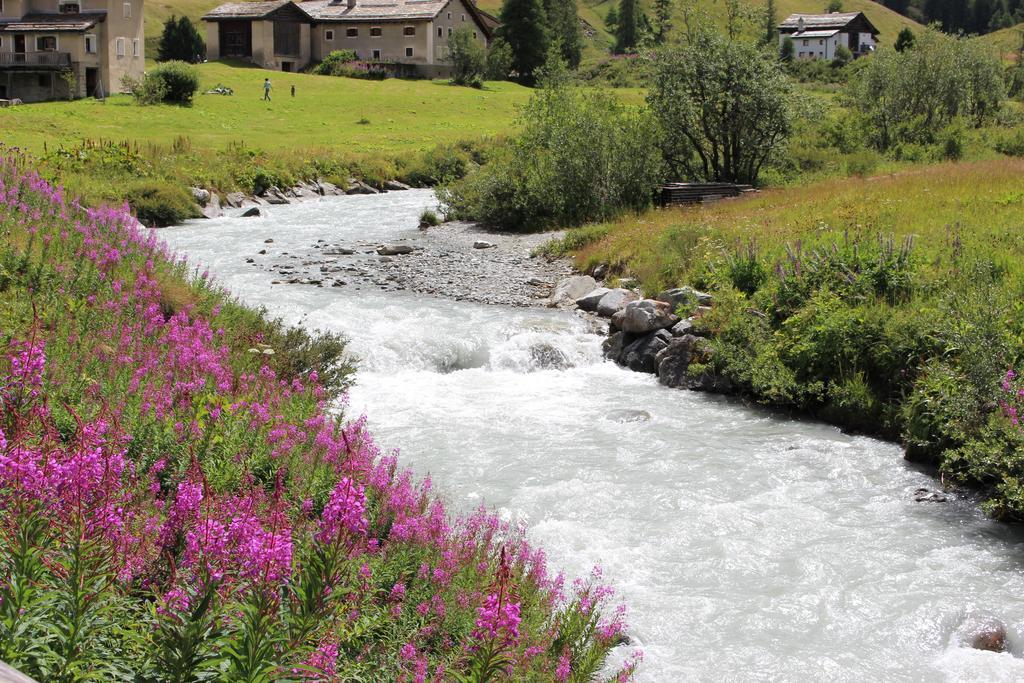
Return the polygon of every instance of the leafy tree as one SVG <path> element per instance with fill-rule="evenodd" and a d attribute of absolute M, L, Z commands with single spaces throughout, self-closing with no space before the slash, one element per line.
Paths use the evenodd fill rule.
<path fill-rule="evenodd" d="M 781 59 L 785 62 L 793 62 L 795 55 L 795 43 L 791 37 L 787 36 L 783 41 L 781 46 L 780 55 Z"/>
<path fill-rule="evenodd" d="M 656 144 L 656 125 L 646 112 L 624 105 L 618 97 L 603 89 L 571 87 L 560 79 L 547 79 L 523 111 L 521 132 L 507 148 L 497 151 L 490 162 L 463 180 L 443 188 L 441 194 L 448 217 L 471 218 L 496 227 L 517 230 L 532 230 L 554 225 L 573 225 L 610 219 L 628 210 L 639 210 L 649 205 L 661 177 L 661 159 Z"/>
<path fill-rule="evenodd" d="M 639 34 L 639 17 L 640 11 L 636 0 L 621 0 L 619 5 L 618 18 L 615 34 L 615 52 L 622 54 L 630 51 L 637 46 Z"/>
<path fill-rule="evenodd" d="M 490 80 L 506 80 L 511 72 L 513 56 L 510 48 L 507 42 L 501 38 L 495 38 L 490 44 L 487 51 L 485 79 Z"/>
<path fill-rule="evenodd" d="M 731 40 L 705 28 L 698 28 L 687 45 L 679 50 L 663 50 L 655 60 L 656 76 L 647 100 L 662 129 L 663 155 L 678 178 L 744 183 L 756 183 L 763 164 L 785 141 L 792 131 L 791 84 L 778 61 L 743 40 Z"/>
<path fill-rule="evenodd" d="M 842 0 L 830 0 L 826 7 L 826 11 L 830 13 L 841 12 L 843 11 L 843 4 Z"/>
<path fill-rule="evenodd" d="M 535 80 L 535 72 L 544 62 L 549 42 L 549 36 L 546 28 L 547 20 L 541 0 L 504 0 L 500 16 L 501 25 L 498 30 L 498 36 L 508 44 L 512 54 L 512 68 L 519 80 L 526 84 L 533 84 Z"/>
<path fill-rule="evenodd" d="M 177 18 L 173 15 L 165 22 L 158 47 L 157 61 L 181 61 L 189 63 L 199 63 L 205 59 L 206 51 L 205 43 L 197 28 L 187 16 Z"/>
<path fill-rule="evenodd" d="M 849 90 L 851 105 L 859 111 L 866 121 L 871 143 L 883 151 L 900 142 L 933 143 L 940 131 L 960 119 L 978 127 L 994 117 L 1006 96 L 1001 62 L 975 41 L 945 34 L 935 29 L 928 29 L 917 38 L 915 46 L 902 52 L 886 49 L 880 50 L 858 70 Z"/>
<path fill-rule="evenodd" d="M 914 47 L 916 41 L 916 37 L 912 30 L 908 27 L 904 27 L 899 33 L 895 42 L 894 49 L 899 52 L 905 51 Z"/>
<path fill-rule="evenodd" d="M 575 0 L 545 0 L 545 10 L 551 34 L 550 38 L 559 43 L 562 56 L 570 69 L 575 69 L 579 66 L 582 56 L 582 39 L 579 19 Z"/>
<path fill-rule="evenodd" d="M 655 24 L 653 33 L 655 44 L 661 44 L 665 43 L 673 27 L 672 17 L 674 8 L 674 0 L 654 0 L 653 6 L 654 10 Z M 775 0 L 769 0 L 771 4 Z"/>
<path fill-rule="evenodd" d="M 846 65 L 852 61 L 853 57 L 852 53 L 846 45 L 840 44 L 836 50 L 831 64 L 835 67 L 841 67 Z"/>
<path fill-rule="evenodd" d="M 776 0 L 767 0 L 765 15 L 764 33 L 762 41 L 764 45 L 772 45 L 776 40 L 777 30 L 777 13 Z"/>
<path fill-rule="evenodd" d="M 455 30 L 448 41 L 448 56 L 452 66 L 452 83 L 463 86 L 481 87 L 486 69 L 486 52 L 482 43 L 476 38 L 472 29 L 466 25 Z"/>

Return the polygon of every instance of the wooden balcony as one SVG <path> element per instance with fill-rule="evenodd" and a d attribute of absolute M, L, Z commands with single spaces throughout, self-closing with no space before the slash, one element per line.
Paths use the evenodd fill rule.
<path fill-rule="evenodd" d="M 0 52 L 0 69 L 49 70 L 63 70 L 71 67 L 71 54 L 67 52 L 33 52 L 29 53 L 7 52 Z"/>

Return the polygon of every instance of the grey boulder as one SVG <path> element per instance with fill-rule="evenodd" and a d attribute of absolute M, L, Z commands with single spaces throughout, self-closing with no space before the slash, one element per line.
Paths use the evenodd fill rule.
<path fill-rule="evenodd" d="M 257 207 L 252 207 L 247 210 L 240 215 L 245 218 L 252 217 L 258 217 L 262 215 L 261 210 Z"/>
<path fill-rule="evenodd" d="M 610 317 L 630 303 L 639 299 L 638 295 L 630 290 L 622 288 L 608 290 L 606 293 L 599 301 L 596 307 L 597 314 L 606 317 Z"/>
<path fill-rule="evenodd" d="M 238 192 L 227 193 L 225 200 L 227 205 L 233 208 L 241 208 L 246 199 L 246 195 L 245 194 Z"/>
<path fill-rule="evenodd" d="M 346 195 L 362 195 L 379 194 L 379 191 L 363 182 L 359 181 L 355 181 L 351 183 L 346 191 Z"/>
<path fill-rule="evenodd" d="M 413 246 L 406 245 L 401 245 L 385 244 L 378 247 L 376 251 L 378 255 L 385 256 L 404 255 L 411 254 L 414 250 Z"/>
<path fill-rule="evenodd" d="M 217 218 L 223 215 L 222 205 L 219 196 L 215 193 L 210 193 L 206 203 L 202 205 L 201 212 L 204 218 L 210 219 Z"/>
<path fill-rule="evenodd" d="M 389 180 L 384 182 L 384 189 L 388 191 L 402 191 L 411 189 L 410 186 L 398 181 L 394 180 Z"/>
<path fill-rule="evenodd" d="M 551 305 L 555 306 L 564 302 L 573 302 L 597 288 L 597 282 L 590 276 L 580 275 L 578 276 L 573 276 L 560 280 L 555 287 L 550 300 Z"/>
<path fill-rule="evenodd" d="M 702 292 L 691 287 L 681 287 L 668 290 L 662 292 L 655 298 L 660 301 L 668 303 L 674 312 L 680 305 L 697 306 L 710 306 L 714 298 L 709 294 Z"/>
<path fill-rule="evenodd" d="M 600 287 L 582 297 L 576 300 L 577 306 L 584 311 L 593 312 L 597 310 L 598 304 L 604 295 L 610 291 L 608 288 Z"/>
<path fill-rule="evenodd" d="M 205 207 L 211 198 L 211 194 L 208 190 L 196 187 L 192 187 L 190 190 L 193 197 L 197 204 L 201 207 Z"/>
<path fill-rule="evenodd" d="M 612 324 L 616 329 L 635 334 L 643 334 L 674 326 L 680 319 L 674 315 L 668 303 L 647 299 L 631 302 L 612 316 Z"/>
<path fill-rule="evenodd" d="M 672 338 L 668 330 L 657 330 L 634 341 L 623 349 L 619 362 L 634 371 L 655 374 L 658 368 L 657 361 L 657 355 L 667 347 Z"/>

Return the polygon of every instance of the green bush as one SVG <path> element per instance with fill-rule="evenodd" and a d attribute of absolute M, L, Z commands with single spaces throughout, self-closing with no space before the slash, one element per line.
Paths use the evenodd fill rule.
<path fill-rule="evenodd" d="M 449 60 L 452 65 L 452 83 L 461 86 L 481 87 L 487 67 L 487 55 L 483 44 L 477 39 L 475 31 L 466 25 L 455 30 L 453 34 L 448 37 L 448 48 Z"/>
<path fill-rule="evenodd" d="M 522 134 L 499 151 L 489 163 L 460 181 L 443 186 L 441 195 L 448 217 L 474 219 L 492 226 L 514 230 L 535 230 L 554 225 L 570 226 L 613 217 L 628 209 L 638 210 L 650 204 L 662 171 L 655 126 L 649 116 L 626 107 L 608 93 L 559 85 L 539 90 L 524 110 Z"/>
<path fill-rule="evenodd" d="M 848 155 L 846 159 L 846 171 L 848 176 L 866 177 L 872 175 L 876 170 L 879 164 L 880 160 L 879 156 L 875 153 L 868 150 L 862 150 Z"/>
<path fill-rule="evenodd" d="M 165 90 L 163 101 L 172 103 L 187 104 L 191 102 L 199 87 L 199 75 L 197 69 L 193 66 L 184 62 L 176 61 L 170 61 L 160 64 L 153 72 L 146 74 L 146 79 L 153 78 L 163 82 Z"/>
<path fill-rule="evenodd" d="M 317 65 L 313 68 L 312 73 L 319 75 L 328 75 L 335 76 L 342 75 L 346 65 L 357 60 L 358 58 L 355 52 L 350 50 L 334 50 Z"/>
<path fill-rule="evenodd" d="M 165 182 L 147 181 L 131 187 L 126 194 L 126 200 L 135 213 L 140 222 L 150 227 L 164 227 L 181 223 L 186 219 L 198 217 L 199 212 L 190 193 L 183 187 Z"/>
<path fill-rule="evenodd" d="M 419 227 L 422 228 L 435 227 L 441 223 L 439 216 L 435 211 L 427 209 L 420 214 L 419 223 Z"/>

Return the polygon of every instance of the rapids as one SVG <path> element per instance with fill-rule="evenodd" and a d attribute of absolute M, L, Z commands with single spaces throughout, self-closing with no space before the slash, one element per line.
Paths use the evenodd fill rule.
<path fill-rule="evenodd" d="M 401 292 L 271 284 L 272 275 L 244 262 L 264 246 L 302 256 L 320 238 L 337 245 L 415 237 L 418 214 L 436 201 L 428 191 L 414 191 L 342 198 L 267 208 L 262 219 L 221 218 L 161 231 L 161 237 L 246 302 L 264 306 L 289 322 L 346 333 L 360 362 L 348 414 L 365 412 L 382 446 L 401 448 L 401 460 L 432 479 L 454 505 L 469 509 L 483 503 L 527 524 L 531 540 L 544 547 L 553 566 L 583 576 L 598 562 L 629 608 L 629 637 L 645 654 L 638 681 L 725 680 L 1024 680 L 1024 541 L 1010 530 L 985 519 L 970 500 L 916 504 L 912 493 L 920 486 L 939 488 L 932 476 L 905 463 L 897 445 L 848 435 L 821 423 L 786 418 L 718 397 L 661 388 L 652 377 L 627 372 L 601 360 L 600 339 L 573 313 L 543 309 L 515 309 L 448 301 Z M 1012 655 L 971 650 L 960 644 L 962 623 L 982 614 L 993 614 L 1007 624 Z M 651 421 L 620 423 L 606 416 L 623 408 L 645 410 Z"/>

